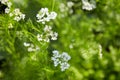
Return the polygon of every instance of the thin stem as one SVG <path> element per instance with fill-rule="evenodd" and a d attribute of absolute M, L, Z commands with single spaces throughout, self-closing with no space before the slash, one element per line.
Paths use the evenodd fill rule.
<path fill-rule="evenodd" d="M 52 5 L 52 11 L 53 11 L 55 4 L 55 0 L 53 0 Z"/>

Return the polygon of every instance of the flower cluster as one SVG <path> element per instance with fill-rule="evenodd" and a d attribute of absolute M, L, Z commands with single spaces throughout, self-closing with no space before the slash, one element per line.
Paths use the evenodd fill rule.
<path fill-rule="evenodd" d="M 53 53 L 53 56 L 51 58 L 52 61 L 54 61 L 54 66 L 56 67 L 60 64 L 61 71 L 64 71 L 70 67 L 70 64 L 69 66 L 68 61 L 72 58 L 67 54 L 69 53 L 64 52 L 61 54 L 59 54 L 59 51 L 55 50 L 51 53 Z"/>
<path fill-rule="evenodd" d="M 3 4 L 7 6 L 5 9 L 5 13 L 9 13 L 10 11 L 10 10 L 12 3 L 10 1 L 6 0 L 0 0 L 1 4 Z"/>
<path fill-rule="evenodd" d="M 37 40 L 40 41 L 49 42 L 50 41 L 49 36 L 51 39 L 52 40 L 57 40 L 58 34 L 57 32 L 53 32 L 52 29 L 52 27 L 47 25 L 44 26 L 46 27 L 42 30 L 44 30 L 44 34 L 38 34 L 37 36 Z"/>
<path fill-rule="evenodd" d="M 15 22 L 16 21 L 20 21 L 22 18 L 24 21 L 25 17 L 25 13 L 24 15 L 21 11 L 20 13 L 20 9 L 18 8 L 15 9 L 10 13 L 9 14 L 10 17 L 14 17 Z"/>
<path fill-rule="evenodd" d="M 89 0 L 91 1 L 86 0 L 82 0 L 82 5 L 83 3 L 82 9 L 88 10 L 88 11 L 92 10 L 96 8 L 96 4 L 95 0 Z"/>
<path fill-rule="evenodd" d="M 8 5 L 6 6 L 10 8 L 12 4 L 10 1 L 6 0 L 0 0 L 1 3 L 5 5 Z"/>
<path fill-rule="evenodd" d="M 25 14 L 21 13 L 19 8 L 17 8 L 12 11 L 11 10 L 12 3 L 7 0 L 0 0 L 1 3 L 7 6 L 6 10 L 5 8 L 5 12 L 7 15 L 8 13 L 10 17 L 14 17 L 15 22 L 16 21 L 20 21 L 22 18 L 24 21 L 25 17 Z"/>
<path fill-rule="evenodd" d="M 49 22 L 51 20 L 55 19 L 57 15 L 57 13 L 52 11 L 53 12 L 49 12 L 48 8 L 41 8 L 37 15 L 36 14 L 37 20 L 37 22 L 42 22 L 40 23 L 45 24 L 45 22 Z"/>
<path fill-rule="evenodd" d="M 28 52 L 32 52 L 40 50 L 41 49 L 37 46 L 35 46 L 31 43 L 24 42 L 24 46 L 28 48 Z"/>
<path fill-rule="evenodd" d="M 62 11 L 62 17 L 64 17 L 64 15 L 67 11 L 70 15 L 71 14 L 73 13 L 73 9 L 72 8 L 74 5 L 74 3 L 70 1 L 68 2 L 66 3 L 68 4 L 61 3 L 59 7 L 60 11 L 61 13 Z"/>

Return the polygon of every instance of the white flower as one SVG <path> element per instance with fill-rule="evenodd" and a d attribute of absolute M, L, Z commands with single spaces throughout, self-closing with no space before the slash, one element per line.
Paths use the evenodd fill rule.
<path fill-rule="evenodd" d="M 71 66 L 67 63 L 65 62 L 60 64 L 61 66 L 60 65 L 61 71 L 64 71 L 70 67 Z"/>
<path fill-rule="evenodd" d="M 59 54 L 59 51 L 55 50 L 53 52 L 52 50 L 53 56 L 51 58 L 52 61 L 54 61 L 54 65 L 56 68 L 59 64 L 62 72 L 63 71 L 64 71 L 70 67 L 70 66 L 67 62 L 72 58 L 65 52 L 64 52 L 61 54 Z"/>
<path fill-rule="evenodd" d="M 28 52 L 32 52 L 36 50 L 31 47 L 29 47 L 28 50 Z"/>
<path fill-rule="evenodd" d="M 53 53 L 53 57 L 51 57 L 51 61 L 52 59 L 54 61 L 54 65 L 55 67 L 59 65 L 58 64 L 62 63 L 61 62 L 59 59 L 60 55 L 58 51 L 56 50 L 52 51 Z"/>
<path fill-rule="evenodd" d="M 12 4 L 12 3 L 7 0 L 0 0 L 1 3 L 5 5 L 7 5 L 8 8 L 10 8 Z"/>
<path fill-rule="evenodd" d="M 54 66 L 56 67 L 62 62 L 58 59 L 55 59 L 54 62 Z"/>
<path fill-rule="evenodd" d="M 71 1 L 69 1 L 68 3 L 67 1 L 67 6 L 70 8 L 75 4 Z"/>
<path fill-rule="evenodd" d="M 45 17 L 43 16 L 50 14 L 48 12 L 48 8 L 41 8 L 41 10 L 39 12 L 40 17 L 39 15 L 40 18 Z"/>
<path fill-rule="evenodd" d="M 25 14 L 20 14 L 21 19 L 25 20 L 23 19 L 25 19 Z"/>
<path fill-rule="evenodd" d="M 51 26 L 46 25 L 44 29 L 44 32 L 50 32 L 52 28 Z"/>
<path fill-rule="evenodd" d="M 17 9 L 14 9 L 14 14 L 16 15 L 20 15 L 21 13 L 19 8 L 15 8 Z"/>
<path fill-rule="evenodd" d="M 48 12 L 48 8 L 41 8 L 41 9 L 36 16 L 38 20 L 37 22 L 44 22 L 45 20 L 44 21 L 44 16 L 48 15 L 49 13 Z"/>
<path fill-rule="evenodd" d="M 23 43 L 25 47 L 29 47 L 30 45 L 30 43 L 25 42 Z"/>
<path fill-rule="evenodd" d="M 40 51 L 38 50 L 40 50 L 39 46 L 35 46 L 32 44 L 26 43 L 25 41 L 24 46 L 28 47 L 28 52 Z"/>
<path fill-rule="evenodd" d="M 50 18 L 49 17 L 45 17 L 43 18 L 44 22 L 46 21 L 47 22 L 51 21 L 50 20 Z"/>
<path fill-rule="evenodd" d="M 61 3 L 59 7 L 61 12 L 65 12 L 66 11 L 66 7 L 64 3 Z"/>
<path fill-rule="evenodd" d="M 69 53 L 64 52 L 61 54 L 61 59 L 62 57 L 63 61 L 68 61 L 72 58 L 67 54 Z"/>
<path fill-rule="evenodd" d="M 53 32 L 49 35 L 51 35 L 51 40 L 57 40 L 58 34 L 57 32 Z"/>
<path fill-rule="evenodd" d="M 21 13 L 19 8 L 15 8 L 17 9 L 13 9 L 15 10 L 8 15 L 11 17 L 13 16 L 15 21 L 20 21 L 22 18 L 24 21 L 25 17 L 25 16 L 26 15 Z"/>
<path fill-rule="evenodd" d="M 89 11 L 95 9 L 96 8 L 96 4 L 95 0 L 89 0 L 91 1 L 86 0 L 82 0 L 82 4 L 83 3 L 82 9 L 89 10 Z"/>
<path fill-rule="evenodd" d="M 59 51 L 57 50 L 52 51 L 53 55 L 54 54 L 59 54 Z M 55 56 L 56 55 L 54 55 L 54 56 Z"/>
<path fill-rule="evenodd" d="M 0 2 L 3 4 L 5 4 L 9 1 L 7 0 L 0 0 Z"/>
<path fill-rule="evenodd" d="M 59 51 L 55 50 L 53 52 L 52 50 L 53 56 L 53 57 L 57 58 L 60 57 Z"/>
<path fill-rule="evenodd" d="M 16 17 L 15 15 L 14 20 L 18 22 L 19 21 L 21 20 L 21 17 L 17 16 Z"/>
<path fill-rule="evenodd" d="M 55 19 L 57 15 L 57 13 L 55 12 L 51 12 L 47 17 L 50 19 Z"/>
<path fill-rule="evenodd" d="M 58 14 L 54 12 L 50 12 L 49 14 L 48 8 L 41 8 L 41 9 L 36 16 L 37 18 L 37 22 L 42 22 L 40 23 L 45 24 L 45 22 L 49 22 L 51 19 L 55 19 L 57 15 Z"/>
<path fill-rule="evenodd" d="M 5 14 L 6 12 L 8 14 L 10 11 L 9 7 L 8 9 L 7 7 L 5 10 Z"/>
<path fill-rule="evenodd" d="M 7 2 L 7 6 L 10 8 L 12 5 L 12 3 L 11 2 Z"/>
<path fill-rule="evenodd" d="M 37 34 L 37 39 L 38 41 L 42 41 L 43 39 L 43 37 L 42 39 L 43 35 Z"/>

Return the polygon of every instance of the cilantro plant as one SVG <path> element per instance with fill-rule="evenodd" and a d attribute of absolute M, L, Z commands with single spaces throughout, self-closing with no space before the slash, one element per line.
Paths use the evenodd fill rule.
<path fill-rule="evenodd" d="M 60 0 L 0 0 L 0 80 L 120 80 L 120 31 L 119 33 L 120 27 L 120 12 L 119 7 L 120 9 L 120 4 L 118 0 Z"/>

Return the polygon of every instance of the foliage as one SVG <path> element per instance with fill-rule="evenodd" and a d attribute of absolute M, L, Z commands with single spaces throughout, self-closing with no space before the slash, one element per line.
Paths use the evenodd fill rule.
<path fill-rule="evenodd" d="M 16 21 L 3 11 L 0 15 L 0 80 L 120 80 L 120 32 L 119 34 L 120 26 L 120 9 L 119 11 L 120 5 L 119 0 L 95 0 L 96 4 L 96 8 L 90 10 L 82 9 L 83 4 L 81 0 L 10 0 L 13 4 L 10 10 L 14 10 L 16 8 L 20 8 L 22 13 L 26 14 L 25 20 Z M 69 62 L 70 66 L 66 71 L 61 71 L 60 67 L 54 67 L 54 63 L 51 59 L 54 50 L 58 50 L 60 53 L 66 52 L 72 57 Z M 57 18 L 55 20 L 51 20 L 44 24 L 36 22 L 36 15 L 41 8 L 48 8 L 50 12 L 54 10 L 57 14 Z M 51 36 L 49 36 L 50 42 L 44 41 L 38 41 L 37 34 L 44 34 L 43 37 L 45 38 L 47 34 L 44 31 L 45 25 L 49 25 L 52 27 L 52 31 L 54 31 L 58 33 L 57 41 L 51 40 Z M 32 45 L 37 50 L 33 51 L 29 51 L 29 46 L 25 46 L 24 43 Z M 67 3 L 71 1 L 74 3 L 70 8 Z M 0 5 L 0 12 L 1 10 L 1 3 Z M 62 3 L 62 9 L 60 6 Z"/>

